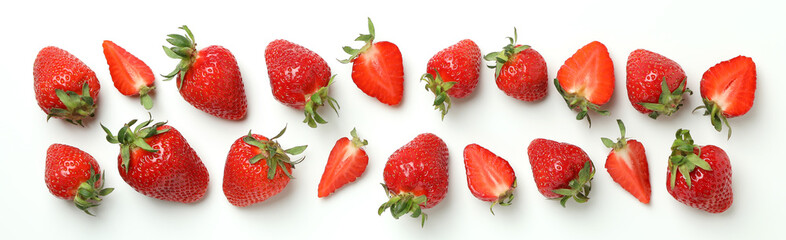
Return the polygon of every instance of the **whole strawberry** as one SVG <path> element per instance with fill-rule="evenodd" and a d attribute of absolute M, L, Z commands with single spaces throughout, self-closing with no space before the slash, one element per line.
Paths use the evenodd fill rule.
<path fill-rule="evenodd" d="M 197 201 L 205 195 L 208 185 L 209 178 L 207 170 L 199 157 L 179 131 L 163 122 L 159 122 L 147 127 L 152 123 L 152 119 L 141 123 L 132 130 L 132 126 L 138 121 L 134 119 L 122 127 L 115 137 L 106 127 L 102 126 L 107 135 L 106 139 L 111 143 L 120 145 L 120 153 L 118 157 L 118 169 L 121 176 L 129 185 L 137 191 L 147 196 L 162 200 L 189 203 Z"/>
<path fill-rule="evenodd" d="M 513 192 L 516 187 L 516 178 L 515 173 L 508 162 L 485 148 L 476 144 L 471 144 L 466 146 L 463 153 L 468 185 L 472 194 L 477 198 L 483 201 L 492 202 L 490 209 L 493 215 L 493 206 L 497 204 L 505 206 L 510 205 L 514 197 Z"/>
<path fill-rule="evenodd" d="M 113 42 L 106 40 L 102 43 L 103 50 L 114 85 L 122 95 L 130 96 L 139 95 L 141 104 L 148 110 L 152 108 L 153 104 L 152 98 L 149 93 L 155 89 L 154 83 L 155 77 L 151 69 L 141 60 Z"/>
<path fill-rule="evenodd" d="M 71 146 L 60 144 L 51 144 L 47 151 L 45 173 L 45 182 L 50 192 L 57 197 L 66 200 L 72 200 L 77 208 L 90 215 L 89 208 L 99 206 L 102 199 L 113 191 L 113 188 L 103 188 L 104 181 L 102 172 L 96 160 L 89 154 L 77 148 Z"/>
<path fill-rule="evenodd" d="M 63 119 L 72 124 L 83 126 L 83 119 L 94 116 L 98 101 L 98 95 L 100 88 L 99 82 L 94 72 L 80 60 L 68 52 L 57 47 L 49 46 L 40 50 L 35 60 L 33 70 L 35 95 L 39 106 L 47 115 L 47 120 L 53 117 Z"/>
<path fill-rule="evenodd" d="M 299 146 L 284 150 L 276 140 L 284 134 L 286 127 L 274 137 L 269 139 L 262 135 L 249 133 L 248 135 L 238 138 L 232 145 L 228 154 L 224 171 L 223 191 L 229 202 L 237 207 L 244 207 L 255 203 L 264 201 L 282 191 L 286 186 L 292 177 L 291 173 L 294 165 L 303 161 L 304 157 L 295 161 L 291 160 L 289 155 L 297 155 L 303 152 L 307 146 Z"/>
<path fill-rule="evenodd" d="M 494 61 L 495 65 L 488 65 L 489 68 L 495 69 L 495 73 L 496 83 L 499 89 L 503 91 L 507 95 L 523 101 L 532 102 L 543 99 L 547 95 L 548 85 L 548 75 L 546 63 L 542 56 L 528 45 L 523 45 L 517 44 L 517 31 L 514 27 L 514 37 L 508 37 L 510 44 L 506 45 L 501 52 L 492 52 L 483 58 L 488 61 Z"/>
<path fill-rule="evenodd" d="M 731 164 L 727 155 L 721 148 L 713 145 L 700 146 L 695 145 L 689 130 L 679 129 L 676 134 L 676 138 L 671 148 L 672 150 L 667 171 L 667 190 L 676 200 L 692 207 L 712 213 L 720 213 L 726 211 L 732 204 L 733 200 Z"/>
<path fill-rule="evenodd" d="M 328 96 L 328 88 L 333 79 L 330 73 L 330 69 L 326 62 L 316 53 L 304 47 L 285 40 L 274 40 L 265 48 L 265 58 L 273 96 L 280 102 L 295 109 L 304 110 L 305 118 L 304 122 L 314 129 L 318 123 L 322 124 L 327 123 L 317 112 L 317 108 L 327 103 L 338 114 L 337 110 L 338 104 L 336 100 Z"/>
<path fill-rule="evenodd" d="M 686 77 L 685 73 L 679 64 L 668 58 L 657 53 L 642 49 L 638 49 L 630 53 L 627 61 L 626 70 L 627 73 L 626 82 L 628 97 L 631 103 L 636 110 L 642 113 L 647 114 L 654 119 L 661 115 L 669 116 L 678 110 L 683 105 L 683 93 L 687 92 L 692 94 L 691 90 L 686 88 Z"/>
<path fill-rule="evenodd" d="M 574 145 L 539 138 L 532 141 L 528 147 L 528 155 L 532 169 L 534 179 L 540 193 L 548 198 L 560 198 L 560 203 L 564 208 L 567 201 L 572 198 L 577 202 L 583 203 L 588 201 L 591 188 L 591 184 L 595 171 L 594 165 L 587 154 L 580 148 Z"/>
<path fill-rule="evenodd" d="M 448 160 L 449 154 L 447 146 L 442 139 L 431 133 L 425 133 L 417 136 L 411 141 L 397 150 L 389 157 L 383 172 L 385 182 L 383 187 L 390 200 L 380 206 L 378 211 L 379 216 L 389 207 L 393 216 L 396 219 L 410 212 L 413 218 L 421 217 L 421 226 L 423 226 L 427 218 L 426 214 L 422 213 L 422 209 L 427 209 L 436 206 L 445 196 L 448 189 Z"/>
<path fill-rule="evenodd" d="M 478 81 L 481 64 L 481 53 L 479 48 L 476 43 L 469 39 L 465 39 L 435 54 L 429 61 L 427 65 L 427 73 L 422 76 L 421 80 L 426 81 L 426 89 L 434 93 L 435 97 L 433 104 L 435 108 L 441 111 L 443 120 L 451 106 L 451 98 L 463 98 L 472 93 L 477 85 Z"/>
<path fill-rule="evenodd" d="M 711 118 L 711 122 L 716 131 L 720 132 L 722 128 L 722 123 L 726 125 L 728 129 L 728 139 L 731 135 L 731 129 L 727 119 L 743 115 L 749 111 L 753 104 L 755 96 L 757 74 L 755 64 L 751 58 L 743 56 L 739 56 L 717 64 L 705 72 L 700 83 L 700 89 L 703 100 L 704 106 L 697 107 L 694 111 L 700 109 L 705 109 L 704 115 L 709 115 Z"/>
<path fill-rule="evenodd" d="M 581 48 L 568 59 L 567 59 L 558 72 L 554 84 L 560 94 L 564 99 L 569 108 L 579 112 L 575 119 L 580 120 L 586 117 L 591 128 L 591 121 L 588 114 L 591 110 L 605 116 L 609 115 L 609 111 L 600 110 L 600 107 L 608 102 L 613 94 L 615 81 L 613 63 L 609 55 L 607 48 L 601 42 L 594 41 Z"/>
<path fill-rule="evenodd" d="M 359 49 L 354 49 L 348 46 L 343 47 L 343 50 L 351 56 L 347 59 L 339 61 L 343 64 L 353 63 L 352 74 L 352 78 L 354 82 L 363 92 L 385 104 L 393 106 L 399 104 L 403 98 L 404 80 L 403 64 L 401 52 L 395 44 L 387 41 L 383 41 L 374 43 L 375 37 L 375 29 L 369 17 L 368 22 L 369 34 L 362 34 L 354 40 L 365 42 L 365 45 Z"/>
<path fill-rule="evenodd" d="M 648 164 L 644 147 L 638 140 L 625 138 L 626 130 L 623 122 L 618 119 L 617 122 L 622 136 L 615 142 L 607 138 L 600 138 L 605 146 L 612 149 L 606 160 L 605 167 L 612 179 L 635 197 L 642 203 L 649 203 L 651 194 Z"/>
<path fill-rule="evenodd" d="M 212 45 L 197 51 L 193 33 L 185 25 L 179 28 L 186 31 L 186 36 L 174 34 L 169 35 L 167 41 L 175 46 L 170 48 L 162 47 L 169 58 L 181 59 L 175 70 L 164 76 L 169 80 L 177 76 L 177 83 L 180 94 L 186 101 L 198 109 L 220 118 L 232 120 L 242 119 L 247 114 L 247 102 L 241 74 L 235 58 L 229 50 L 221 46 Z"/>

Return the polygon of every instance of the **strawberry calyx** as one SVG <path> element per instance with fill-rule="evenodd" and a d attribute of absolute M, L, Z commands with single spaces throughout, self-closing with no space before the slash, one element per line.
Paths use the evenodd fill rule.
<path fill-rule="evenodd" d="M 359 137 L 358 137 L 357 133 L 356 128 L 352 128 L 354 129 L 350 132 L 352 138 L 351 141 L 354 147 L 359 149 L 364 146 L 368 145 L 368 141 Z"/>
<path fill-rule="evenodd" d="M 690 173 L 698 167 L 707 171 L 712 171 L 710 165 L 703 159 L 699 156 L 701 153 L 701 148 L 697 145 L 695 145 L 688 129 L 679 129 L 676 133 L 676 138 L 671 146 L 672 153 L 669 158 L 670 182 L 670 187 L 673 189 L 676 183 L 677 173 L 679 170 L 689 189 L 691 186 L 691 182 Z"/>
<path fill-rule="evenodd" d="M 728 129 L 728 134 L 727 139 L 730 139 L 731 133 L 732 135 L 732 130 L 728 122 L 727 118 L 723 115 L 723 111 L 720 105 L 713 101 L 707 98 L 702 98 L 704 106 L 699 106 L 692 111 L 694 112 L 700 109 L 704 109 L 705 111 L 703 115 L 706 116 L 710 116 L 711 122 L 716 131 L 720 132 L 722 129 L 722 125 L 725 124 Z"/>
<path fill-rule="evenodd" d="M 686 79 L 682 79 L 680 84 L 678 88 L 673 91 L 669 91 L 668 85 L 665 76 L 661 82 L 661 93 L 659 97 L 658 103 L 647 103 L 645 102 L 637 103 L 647 109 L 653 111 L 647 115 L 653 119 L 657 119 L 658 116 L 663 115 L 669 116 L 677 111 L 683 104 L 683 93 L 688 92 L 691 96 L 693 93 L 691 90 L 685 87 Z"/>
<path fill-rule="evenodd" d="M 389 208 L 392 215 L 395 219 L 400 219 L 398 218 L 409 213 L 412 218 L 416 218 L 421 217 L 421 227 L 423 227 L 427 218 L 427 214 L 422 212 L 421 204 L 425 204 L 428 198 L 424 195 L 420 195 L 416 196 L 414 193 L 408 192 L 403 192 L 396 194 L 390 192 L 388 187 L 384 184 L 381 184 L 384 189 L 387 196 L 388 196 L 389 200 L 381 205 L 378 210 L 378 215 L 380 215 Z"/>
<path fill-rule="evenodd" d="M 58 108 L 53 108 L 49 109 L 49 113 L 47 115 L 47 121 L 52 117 L 61 118 L 72 124 L 84 127 L 82 120 L 88 117 L 93 117 L 95 112 L 96 106 L 93 97 L 90 96 L 90 91 L 88 83 L 85 82 L 82 86 L 82 93 L 80 94 L 70 91 L 64 91 L 56 88 L 55 93 L 58 98 L 66 107 L 66 109 Z"/>
<path fill-rule="evenodd" d="M 355 59 L 362 53 L 366 51 L 373 46 L 373 41 L 375 38 L 375 31 L 374 26 L 370 18 L 368 18 L 368 24 L 369 34 L 361 34 L 353 41 L 358 41 L 365 42 L 364 46 L 358 49 L 354 49 L 348 46 L 344 46 L 342 49 L 348 54 L 351 56 L 347 59 L 341 60 L 338 61 L 344 64 L 350 63 Z"/>
<path fill-rule="evenodd" d="M 90 176 L 87 181 L 80 184 L 74 197 L 74 203 L 76 207 L 83 211 L 89 215 L 96 216 L 87 210 L 93 207 L 99 206 L 102 199 L 102 197 L 106 196 L 112 192 L 115 188 L 104 188 L 104 173 L 96 174 L 91 163 L 90 168 Z M 97 182 L 102 183 L 97 187 L 95 186 Z"/>
<path fill-rule="evenodd" d="M 493 210 L 493 207 L 498 204 L 502 206 L 507 206 L 511 205 L 514 198 L 513 190 L 517 187 L 517 180 L 514 178 L 513 184 L 511 186 L 508 190 L 498 196 L 497 200 L 493 201 L 490 207 L 490 210 L 493 216 L 495 214 Z"/>
<path fill-rule="evenodd" d="M 559 189 L 551 190 L 555 193 L 562 195 L 560 199 L 560 203 L 564 208 L 567 201 L 572 198 L 579 203 L 586 203 L 589 199 L 589 195 L 591 188 L 591 181 L 594 177 L 595 171 L 594 164 L 590 161 L 585 161 L 583 168 L 579 172 L 578 176 L 574 179 L 569 182 L 569 189 Z"/>
<path fill-rule="evenodd" d="M 166 78 L 164 81 L 168 81 L 178 75 L 180 79 L 180 83 L 178 86 L 178 90 L 182 87 L 185 76 L 195 60 L 198 53 L 196 47 L 196 43 L 193 35 L 189 28 L 185 25 L 178 28 L 186 31 L 187 35 L 185 36 L 177 34 L 169 34 L 166 41 L 173 45 L 173 47 L 162 46 L 167 56 L 174 59 L 179 59 L 180 61 L 174 70 L 168 74 L 162 76 Z"/>
<path fill-rule="evenodd" d="M 151 95 L 150 97 L 149 92 L 155 89 L 155 86 L 149 86 L 143 85 L 142 87 L 141 85 L 139 92 L 141 105 L 147 110 L 148 110 L 152 109 L 153 105 L 153 101 Z"/>
<path fill-rule="evenodd" d="M 450 89 L 457 83 L 455 82 L 444 82 L 438 70 L 434 69 L 436 76 L 434 76 L 428 73 L 422 75 L 421 80 L 426 82 L 425 89 L 430 92 L 434 93 L 435 97 L 433 104 L 435 110 L 441 110 L 442 121 L 449 110 L 451 106 L 451 99 L 447 92 Z"/>
<path fill-rule="evenodd" d="M 268 167 L 267 179 L 272 179 L 275 177 L 276 169 L 280 168 L 288 178 L 292 179 L 294 178 L 286 167 L 288 164 L 291 168 L 295 168 L 295 165 L 303 161 L 306 157 L 301 157 L 300 159 L 293 161 L 291 160 L 290 155 L 297 155 L 302 153 L 307 147 L 307 145 L 298 146 L 288 149 L 283 149 L 276 139 L 282 136 L 286 130 L 286 125 L 276 136 L 267 140 L 260 140 L 254 137 L 250 130 L 247 136 L 243 137 L 243 141 L 247 144 L 259 149 L 260 153 L 249 159 L 249 164 L 255 164 L 264 159 Z"/>
<path fill-rule="evenodd" d="M 117 136 L 113 135 L 110 130 L 101 123 L 101 126 L 107 135 L 106 140 L 113 144 L 120 144 L 121 148 L 120 154 L 122 159 L 121 163 L 121 167 L 128 173 L 131 151 L 140 148 L 149 152 L 155 152 L 159 151 L 150 146 L 145 140 L 146 139 L 169 131 L 169 129 L 158 130 L 158 127 L 165 125 L 167 122 L 158 122 L 149 127 L 148 126 L 153 122 L 152 117 L 149 113 L 149 120 L 145 121 L 136 126 L 132 132 L 131 127 L 137 122 L 136 118 L 127 123 L 118 131 Z"/>
<path fill-rule="evenodd" d="M 511 43 L 503 47 L 503 51 L 497 52 L 492 52 L 483 57 L 487 61 L 495 61 L 496 64 L 494 66 L 490 65 L 487 66 L 488 68 L 495 69 L 495 78 L 499 76 L 501 70 L 504 65 L 509 59 L 511 57 L 531 47 L 528 45 L 523 45 L 517 46 L 517 31 L 514 26 L 514 37 L 507 37 Z"/>
<path fill-rule="evenodd" d="M 591 128 L 591 120 L 588 114 L 590 110 L 599 114 L 607 117 L 610 113 L 606 110 L 600 110 L 600 106 L 591 102 L 584 97 L 574 93 L 567 93 L 563 88 L 559 82 L 557 78 L 554 79 L 554 84 L 557 89 L 559 93 L 564 99 L 569 108 L 579 111 L 576 117 L 576 120 L 581 120 L 586 118 Z"/>
<path fill-rule="evenodd" d="M 322 124 L 328 123 L 317 113 L 317 109 L 327 103 L 334 111 L 338 116 L 338 110 L 340 107 L 337 101 L 333 98 L 328 95 L 328 89 L 330 85 L 334 82 L 334 77 L 337 75 L 332 75 L 326 87 L 322 87 L 310 96 L 307 96 L 307 100 L 305 104 L 304 109 L 305 118 L 303 122 L 308 124 L 309 127 L 313 128 L 317 128 L 317 123 Z"/>
<path fill-rule="evenodd" d="M 626 131 L 626 129 L 622 120 L 618 119 L 617 118 L 617 122 L 620 130 L 621 136 L 620 138 L 617 138 L 617 143 L 612 140 L 608 138 L 602 137 L 601 139 L 603 143 L 606 147 L 611 148 L 615 151 L 619 151 L 627 148 L 627 138 L 625 137 Z"/>

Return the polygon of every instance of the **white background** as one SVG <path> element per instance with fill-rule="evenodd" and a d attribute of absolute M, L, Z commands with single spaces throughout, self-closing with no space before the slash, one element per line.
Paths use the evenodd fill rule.
<path fill-rule="evenodd" d="M 120 239 L 155 238 L 297 238 L 387 239 L 572 238 L 692 238 L 708 236 L 732 239 L 778 236 L 783 225 L 785 192 L 777 186 L 786 164 L 777 149 L 783 147 L 782 100 L 786 46 L 784 2 L 655 1 L 650 3 L 562 1 L 459 2 L 393 1 L 251 3 L 219 1 L 205 2 L 128 1 L 124 4 L 99 1 L 86 3 L 17 1 L 5 3 L 0 12 L 3 51 L 0 66 L 4 85 L 0 172 L 0 239 L 101 236 Z M 167 33 L 184 33 L 176 28 L 185 23 L 193 30 L 200 48 L 216 44 L 230 49 L 239 62 L 248 98 L 248 116 L 242 121 L 224 121 L 194 108 L 181 99 L 173 82 L 156 81 L 154 119 L 165 120 L 182 132 L 210 171 L 209 191 L 204 199 L 191 205 L 161 201 L 140 195 L 122 181 L 116 169 L 119 147 L 106 142 L 99 122 L 115 131 L 130 119 L 148 117 L 136 98 L 123 97 L 112 84 L 100 43 L 110 39 L 147 63 L 156 74 L 166 74 L 177 64 L 161 51 Z M 506 96 L 495 86 L 492 69 L 482 69 L 479 86 L 469 98 L 456 101 L 443 122 L 430 104 L 434 96 L 424 90 L 419 79 L 430 56 L 466 37 L 475 41 L 484 53 L 499 51 L 517 26 L 520 43 L 530 44 L 545 57 L 551 80 L 563 62 L 584 44 L 597 39 L 607 46 L 615 65 L 616 91 L 606 107 L 612 116 L 591 115 L 594 121 L 591 130 L 585 121 L 578 121 L 552 86 L 542 102 L 525 103 Z M 418 220 L 405 217 L 397 221 L 386 213 L 378 217 L 376 208 L 386 200 L 381 187 L 383 166 L 391 153 L 422 132 L 432 132 L 444 139 L 450 150 L 450 183 L 447 198 L 435 208 L 426 211 L 430 217 L 422 230 Z M 308 144 L 305 161 L 294 171 L 295 178 L 282 193 L 267 201 L 243 209 L 229 205 L 221 189 L 225 158 L 232 142 L 250 130 L 269 136 L 288 124 L 289 130 L 280 141 L 285 146 Z M 272 98 L 263 55 L 266 44 L 277 38 L 290 40 L 321 54 L 338 77 L 330 92 L 341 104 L 340 118 L 323 108 L 328 124 L 312 130 L 302 123 L 302 112 L 286 107 Z M 713 144 L 725 149 L 733 163 L 734 205 L 723 214 L 709 214 L 677 202 L 666 192 L 665 175 L 670 144 L 677 128 L 689 128 L 698 144 Z M 102 85 L 96 119 L 80 129 L 56 118 L 48 122 L 36 103 L 32 87 L 32 65 L 38 50 L 52 44 L 75 54 L 95 71 Z M 569 203 L 566 209 L 537 193 L 525 150 L 531 140 L 540 137 L 572 143 L 584 149 L 598 167 L 589 204 Z M 628 54 L 639 47 L 658 52 L 681 64 L 688 76 L 688 87 L 696 92 L 677 115 L 652 120 L 634 110 L 626 96 L 624 68 Z M 714 64 L 740 55 L 753 57 L 759 77 L 754 107 L 746 115 L 729 120 L 735 132 L 730 140 L 713 129 L 708 118 L 689 111 L 701 103 L 698 91 L 701 74 Z M 403 55 L 405 72 L 405 95 L 400 107 L 389 107 L 362 93 L 350 80 L 351 67 L 334 60 L 346 58 L 340 46 L 362 44 L 351 41 L 360 33 L 366 33 L 366 16 L 373 18 L 378 39 L 397 43 Z M 106 171 L 106 183 L 116 189 L 90 217 L 47 191 L 43 178 L 46 147 L 53 143 L 71 144 L 93 155 Z M 464 146 L 476 142 L 508 160 L 516 172 L 519 186 L 512 206 L 495 208 L 496 216 L 489 214 L 488 203 L 475 199 L 467 188 L 462 155 Z M 624 119 L 630 136 L 643 142 L 649 159 L 653 198 L 649 205 L 642 204 L 612 181 L 603 167 L 608 151 L 598 138 L 618 136 L 615 118 Z M 338 138 L 348 135 L 353 126 L 370 142 L 367 151 L 371 159 L 364 175 L 327 198 L 318 200 L 316 190 L 330 149 Z"/>

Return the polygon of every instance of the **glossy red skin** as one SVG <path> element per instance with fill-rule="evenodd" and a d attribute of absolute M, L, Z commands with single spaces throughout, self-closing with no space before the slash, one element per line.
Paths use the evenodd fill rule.
<path fill-rule="evenodd" d="M 399 104 L 403 97 L 403 86 L 404 76 L 403 63 L 401 53 L 397 46 L 390 42 L 382 41 L 374 43 L 372 47 L 365 52 L 360 54 L 353 61 L 352 78 L 358 88 L 368 95 L 378 99 L 382 103 L 393 106 Z"/>
<path fill-rule="evenodd" d="M 138 95 L 142 86 L 152 86 L 155 80 L 155 76 L 150 68 L 144 62 L 121 47 L 111 41 L 105 40 L 102 45 L 104 53 L 115 88 L 122 94 L 128 96 Z"/>
<path fill-rule="evenodd" d="M 180 89 L 181 96 L 189 103 L 198 109 L 217 117 L 230 120 L 238 120 L 244 118 L 247 112 L 247 101 L 241 74 L 235 58 L 229 50 L 220 46 L 213 45 L 205 48 L 198 51 L 198 55 L 187 72 L 185 78 L 185 82 Z M 177 77 L 177 85 L 181 87 L 180 74 Z"/>
<path fill-rule="evenodd" d="M 723 116 L 727 118 L 737 117 L 746 113 L 750 110 L 753 104 L 755 96 L 757 72 L 755 64 L 751 58 L 743 56 L 739 56 L 717 64 L 705 72 L 700 83 L 701 96 L 715 102 L 721 107 Z"/>
<path fill-rule="evenodd" d="M 297 109 L 302 110 L 310 96 L 321 88 L 328 85 L 331 75 L 331 71 L 326 61 L 316 53 L 306 48 L 288 41 L 279 39 L 271 42 L 265 49 L 265 58 L 273 96 L 280 102 L 290 107 Z"/>
<path fill-rule="evenodd" d="M 631 166 L 627 165 L 624 160 L 624 156 L 613 149 L 609 154 L 606 160 L 605 167 L 614 181 L 618 183 L 641 202 L 646 204 L 650 202 L 651 192 L 651 186 L 650 182 L 648 164 L 645 150 L 642 144 L 636 140 L 626 140 L 626 150 L 631 161 Z"/>
<path fill-rule="evenodd" d="M 613 63 L 605 45 L 597 41 L 594 41 L 581 48 L 568 59 L 558 71 L 557 78 L 560 84 L 567 94 L 574 94 L 583 97 L 590 102 L 599 106 L 603 105 L 609 101 L 613 93 L 615 86 L 615 80 Z"/>
<path fill-rule="evenodd" d="M 228 201 L 233 205 L 240 207 L 244 207 L 256 203 L 264 201 L 273 196 L 281 192 L 286 186 L 290 180 L 285 174 L 281 168 L 277 168 L 276 172 L 273 179 L 268 179 L 267 175 L 268 171 L 267 163 L 265 159 L 260 160 L 256 164 L 252 164 L 248 161 L 261 152 L 259 148 L 250 145 L 244 142 L 242 136 L 233 143 L 228 154 L 224 171 L 223 188 L 224 193 Z M 265 137 L 258 134 L 252 134 L 253 137 L 261 141 L 269 140 Z M 291 165 L 284 164 L 290 174 L 293 174 Z"/>
<path fill-rule="evenodd" d="M 496 155 L 492 152 L 476 144 L 471 144 L 466 146 L 463 153 L 468 185 L 471 192 L 475 197 L 483 201 L 496 201 L 508 191 L 513 189 L 513 185 L 516 179 L 515 173 L 509 163 L 504 159 Z"/>
<path fill-rule="evenodd" d="M 329 155 L 326 166 L 318 187 L 318 197 L 326 197 L 337 189 L 348 183 L 353 182 L 365 172 L 368 162 L 368 156 L 364 149 L 356 147 L 349 138 L 344 137 L 336 141 L 336 142 Z"/>
<path fill-rule="evenodd" d="M 35 60 L 33 71 L 35 96 L 39 106 L 45 113 L 49 114 L 52 108 L 66 109 L 66 107 L 56 95 L 56 89 L 60 89 L 64 91 L 72 91 L 81 95 L 82 91 L 82 87 L 84 83 L 88 84 L 90 94 L 95 104 L 98 105 L 98 96 L 100 88 L 100 84 L 95 74 L 87 65 L 70 53 L 57 47 L 49 46 L 40 50 Z"/>
<path fill-rule="evenodd" d="M 626 70 L 626 84 L 629 100 L 634 108 L 641 113 L 648 114 L 653 112 L 638 103 L 658 103 L 662 92 L 661 87 L 661 82 L 665 79 L 670 92 L 672 92 L 678 88 L 683 81 L 686 81 L 686 74 L 679 64 L 668 58 L 657 53 L 642 49 L 638 49 L 630 53 L 627 61 Z M 687 88 L 687 81 L 683 89 Z"/>
<path fill-rule="evenodd" d="M 131 149 L 128 172 L 121 166 L 122 156 L 118 154 L 118 170 L 122 179 L 137 191 L 147 196 L 162 200 L 189 203 L 197 201 L 205 195 L 208 185 L 209 177 L 208 172 L 202 161 L 183 136 L 174 128 L 165 124 L 157 128 L 158 130 L 169 129 L 169 131 L 144 139 L 152 148 L 158 150 L 157 152 L 149 152 L 140 148 Z"/>
<path fill-rule="evenodd" d="M 534 49 L 528 48 L 510 57 L 508 61 L 503 66 L 500 71 L 499 75 L 496 79 L 496 83 L 499 89 L 507 95 L 520 100 L 530 102 L 541 100 L 547 95 L 549 83 L 546 63 L 543 57 Z"/>
<path fill-rule="evenodd" d="M 712 171 L 706 171 L 698 167 L 693 170 L 690 174 L 692 185 L 690 189 L 682 176 L 678 171 L 674 189 L 670 187 L 671 170 L 667 168 L 666 185 L 667 191 L 677 200 L 689 206 L 712 213 L 720 213 L 725 211 L 733 204 L 732 177 L 732 171 L 730 161 L 727 154 L 719 147 L 712 145 L 702 146 L 699 157 L 709 164 Z M 693 151 L 696 153 L 698 149 Z"/>
<path fill-rule="evenodd" d="M 425 133 L 419 135 L 411 141 L 394 152 L 389 158 L 385 166 L 383 174 L 385 183 L 391 194 L 411 193 L 417 196 L 425 195 L 428 201 L 420 206 L 424 209 L 432 208 L 437 205 L 446 195 L 448 188 L 448 159 L 449 155 L 447 146 L 442 139 L 431 133 Z"/>
<path fill-rule="evenodd" d="M 559 189 L 570 189 L 569 184 L 571 180 L 576 179 L 585 162 L 591 161 L 588 155 L 580 148 L 571 144 L 558 142 L 540 138 L 532 141 L 528 147 L 528 156 L 532 169 L 534 179 L 540 193 L 547 198 L 558 198 L 563 196 L 552 191 Z"/>
<path fill-rule="evenodd" d="M 457 82 L 447 92 L 450 97 L 457 98 L 463 98 L 473 92 L 477 85 L 482 61 L 482 54 L 477 44 L 469 39 L 465 39 L 439 52 L 432 57 L 427 64 L 427 72 L 436 78 L 437 71 L 444 82 Z"/>
<path fill-rule="evenodd" d="M 89 154 L 77 148 L 71 146 L 60 144 L 51 144 L 47 151 L 45 173 L 45 182 L 50 192 L 58 198 L 69 200 L 73 200 L 80 185 L 88 180 L 91 175 L 90 170 L 92 169 L 95 174 L 101 174 L 101 170 L 96 160 Z M 101 179 L 93 185 L 98 189 L 101 185 Z"/>

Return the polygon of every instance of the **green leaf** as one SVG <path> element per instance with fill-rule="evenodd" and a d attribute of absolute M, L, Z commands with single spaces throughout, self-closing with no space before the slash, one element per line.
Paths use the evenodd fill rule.
<path fill-rule="evenodd" d="M 708 171 L 712 171 L 712 170 L 709 164 L 704 160 L 695 154 L 691 154 L 686 157 L 689 162 L 703 169 Z"/>
<path fill-rule="evenodd" d="M 150 95 L 148 94 L 144 94 L 140 96 L 140 101 L 142 106 L 143 105 L 146 110 L 148 110 L 152 109 L 153 105 L 153 101 Z"/>
<path fill-rule="evenodd" d="M 307 145 L 301 145 L 303 146 L 298 146 L 285 150 L 285 152 L 292 155 L 296 155 L 300 154 L 307 149 Z"/>
<path fill-rule="evenodd" d="M 182 59 L 182 57 L 174 52 L 173 50 L 165 46 L 162 46 L 164 50 L 164 51 L 168 57 L 175 59 Z M 174 74 L 169 73 L 171 74 L 165 76 L 173 75 Z M 176 68 L 175 73 L 178 71 Z"/>
<path fill-rule="evenodd" d="M 185 37 L 181 35 L 175 34 L 170 34 L 166 36 L 170 37 L 169 38 L 165 40 L 174 46 L 181 47 L 191 47 L 191 41 Z"/>
<path fill-rule="evenodd" d="M 262 154 L 258 154 L 254 156 L 250 159 L 249 158 L 249 163 L 251 164 L 255 164 L 261 160 L 265 158 L 264 157 Z"/>
<path fill-rule="evenodd" d="M 600 139 L 602 140 L 602 141 L 605 146 L 609 148 L 614 148 L 616 144 L 613 140 L 612 140 L 604 137 Z"/>

